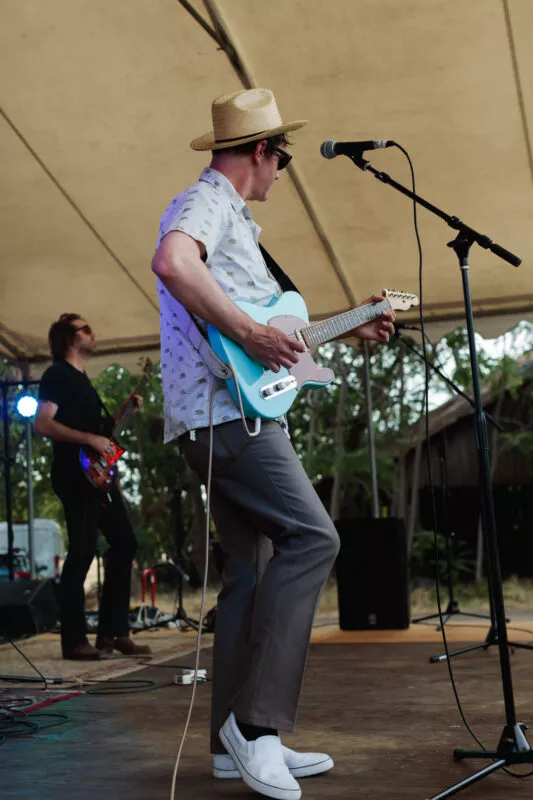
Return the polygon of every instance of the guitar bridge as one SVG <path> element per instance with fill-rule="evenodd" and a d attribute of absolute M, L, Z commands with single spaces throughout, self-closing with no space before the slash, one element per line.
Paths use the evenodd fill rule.
<path fill-rule="evenodd" d="M 269 400 L 293 389 L 297 389 L 297 381 L 295 377 L 291 375 L 287 376 L 264 386 L 260 389 L 260 395 L 265 400 Z"/>

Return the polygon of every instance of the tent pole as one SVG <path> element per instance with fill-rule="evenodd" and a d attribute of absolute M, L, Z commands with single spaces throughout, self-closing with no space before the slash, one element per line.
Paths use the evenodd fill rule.
<path fill-rule="evenodd" d="M 28 551 L 30 570 L 30 577 L 32 580 L 36 578 L 34 535 L 34 506 L 33 483 L 32 456 L 32 440 L 33 432 L 32 423 L 30 418 L 26 418 L 25 425 L 26 465 L 27 494 L 28 538 Z M 30 369 L 29 363 L 25 361 L 22 366 L 24 391 L 28 391 L 28 384 Z"/>
<path fill-rule="evenodd" d="M 25 423 L 26 455 L 27 498 L 28 530 L 28 551 L 30 566 L 30 575 L 31 579 L 35 579 L 36 575 L 35 562 L 34 534 L 34 506 L 32 474 L 32 424 L 30 419 L 27 419 Z"/>
<path fill-rule="evenodd" d="M 14 581 L 14 575 L 13 552 L 14 546 L 14 537 L 12 511 L 12 500 L 11 471 L 12 459 L 10 453 L 9 432 L 10 426 L 8 402 L 9 402 L 8 388 L 9 384 L 5 380 L 1 382 L 3 427 L 3 454 L 1 458 L 4 468 L 5 498 L 7 529 L 7 543 L 8 569 L 9 581 Z"/>
<path fill-rule="evenodd" d="M 181 5 L 219 45 L 226 55 L 245 89 L 257 88 L 258 84 L 249 65 L 241 53 L 221 10 L 216 0 L 204 0 L 204 5 L 212 23 L 212 28 L 194 8 L 188 0 L 177 0 Z M 298 168 L 292 163 L 286 168 L 289 175 L 307 215 L 321 243 L 325 253 L 338 279 L 350 307 L 357 306 L 356 292 L 327 232 Z"/>

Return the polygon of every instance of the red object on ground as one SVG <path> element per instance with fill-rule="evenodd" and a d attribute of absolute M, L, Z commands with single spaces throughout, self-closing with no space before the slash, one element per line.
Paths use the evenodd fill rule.
<path fill-rule="evenodd" d="M 148 579 L 150 583 L 150 587 L 151 601 L 152 607 L 155 607 L 156 603 L 156 594 L 157 578 L 156 571 L 152 568 L 148 568 L 143 571 L 142 577 L 141 602 L 143 606 L 145 604 L 146 590 L 146 584 Z"/>

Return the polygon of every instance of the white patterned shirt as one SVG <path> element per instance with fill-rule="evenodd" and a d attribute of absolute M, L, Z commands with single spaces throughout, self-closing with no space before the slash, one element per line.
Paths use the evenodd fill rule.
<path fill-rule="evenodd" d="M 268 270 L 258 245 L 260 228 L 253 220 L 251 211 L 228 179 L 216 170 L 208 168 L 203 170 L 198 182 L 173 199 L 162 216 L 157 248 L 165 235 L 171 231 L 182 231 L 203 244 L 207 251 L 206 264 L 214 278 L 230 298 L 267 305 L 281 293 L 281 289 Z M 157 279 L 160 308 L 161 347 L 161 367 L 164 395 L 164 411 L 165 415 L 164 442 L 168 443 L 187 431 L 207 426 L 209 422 L 209 400 L 213 381 L 217 381 L 213 405 L 213 425 L 241 418 L 240 413 L 226 387 L 224 380 L 215 378 L 178 324 L 180 304 Z M 197 321 L 205 331 L 205 324 L 201 319 Z"/>

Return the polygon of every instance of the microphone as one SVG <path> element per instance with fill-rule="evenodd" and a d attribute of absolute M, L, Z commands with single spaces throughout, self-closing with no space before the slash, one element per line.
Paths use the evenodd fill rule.
<path fill-rule="evenodd" d="M 356 156 L 360 156 L 365 150 L 378 149 L 395 146 L 396 142 L 392 140 L 369 140 L 354 142 L 337 142 L 334 140 L 330 139 L 322 143 L 320 150 L 323 157 L 327 159 L 332 159 L 339 155 Z"/>

